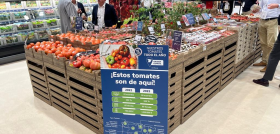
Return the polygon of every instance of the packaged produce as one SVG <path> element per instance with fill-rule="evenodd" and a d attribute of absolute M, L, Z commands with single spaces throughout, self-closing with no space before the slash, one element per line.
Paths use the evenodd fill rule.
<path fill-rule="evenodd" d="M 29 22 L 23 22 L 19 23 L 13 23 L 15 24 L 18 31 L 26 30 L 30 29 L 29 24 Z"/>
<path fill-rule="evenodd" d="M 48 34 L 47 30 L 39 30 L 34 32 L 37 33 L 39 39 L 44 39 L 48 38 Z"/>
<path fill-rule="evenodd" d="M 89 3 L 97 3 L 97 0 L 89 0 Z"/>
<path fill-rule="evenodd" d="M 7 9 L 6 2 L 5 1 L 1 1 L 0 4 L 0 10 L 4 10 Z"/>
<path fill-rule="evenodd" d="M 12 1 L 14 2 L 10 2 L 10 5 L 11 9 L 16 9 L 23 8 L 22 2 L 20 1 Z"/>
<path fill-rule="evenodd" d="M 87 0 L 79 0 L 79 2 L 83 4 L 87 4 Z"/>
<path fill-rule="evenodd" d="M 41 7 L 51 6 L 51 1 L 49 0 L 40 0 L 39 2 Z"/>
<path fill-rule="evenodd" d="M 0 32 L 3 33 L 9 33 L 14 31 L 14 29 L 12 25 L 9 25 L 5 26 L 0 26 Z"/>
<path fill-rule="evenodd" d="M 10 18 L 10 13 L 9 13 L 3 12 L 5 13 L 0 13 L 0 21 L 8 21 L 12 18 Z"/>
<path fill-rule="evenodd" d="M 13 13 L 14 17 L 14 19 L 18 20 L 21 19 L 25 19 L 24 16 L 28 15 L 26 11 L 21 11 L 23 12 L 15 12 Z"/>
<path fill-rule="evenodd" d="M 53 9 L 45 9 L 44 12 L 46 17 L 51 16 L 55 16 L 55 10 Z"/>
<path fill-rule="evenodd" d="M 59 2 L 59 0 L 53 0 L 54 7 L 55 6 L 57 6 Z"/>
<path fill-rule="evenodd" d="M 51 36 L 52 35 L 56 35 L 61 33 L 61 29 L 59 28 L 55 28 L 57 29 L 50 29 Z"/>
<path fill-rule="evenodd" d="M 34 21 L 32 22 L 33 28 L 43 28 L 44 26 L 44 21 L 36 20 L 38 21 Z"/>
<path fill-rule="evenodd" d="M 47 26 L 51 27 L 52 26 L 57 26 L 58 24 L 57 23 L 57 19 L 48 19 L 50 20 L 46 20 L 47 24 Z"/>
<path fill-rule="evenodd" d="M 26 1 L 26 7 L 32 8 L 33 7 L 38 7 L 38 5 L 36 1 Z"/>
<path fill-rule="evenodd" d="M 18 37 L 18 35 L 16 34 L 9 34 L 11 35 L 6 35 L 3 37 L 5 42 L 6 42 L 6 44 L 16 43 L 19 42 Z"/>
<path fill-rule="evenodd" d="M 22 32 L 17 34 L 21 36 L 21 41 L 25 41 L 26 38 L 29 33 L 28 40 L 29 41 L 36 40 L 35 34 L 34 31 L 29 31 L 31 32 Z"/>

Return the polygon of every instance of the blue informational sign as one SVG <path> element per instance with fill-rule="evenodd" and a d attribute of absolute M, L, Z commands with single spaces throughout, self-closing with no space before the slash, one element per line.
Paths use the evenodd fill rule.
<path fill-rule="evenodd" d="M 137 30 L 138 31 L 142 31 L 143 27 L 143 22 L 142 21 L 138 21 Z"/>
<path fill-rule="evenodd" d="M 76 17 L 76 30 L 82 30 L 83 22 L 83 21 L 82 17 Z"/>
<path fill-rule="evenodd" d="M 203 13 L 202 15 L 204 20 L 209 20 L 210 18 L 210 17 L 207 13 Z"/>
<path fill-rule="evenodd" d="M 180 50 L 182 42 L 182 34 L 184 34 L 180 31 L 174 31 L 173 40 L 172 48 L 175 50 L 181 51 Z"/>
<path fill-rule="evenodd" d="M 127 56 L 137 61 L 127 66 L 134 66 L 136 69 L 117 69 L 112 67 L 106 68 L 108 64 L 115 66 L 116 64 L 111 56 L 111 51 L 117 50 L 116 48 L 106 47 L 101 47 L 100 51 L 101 57 L 101 67 L 103 111 L 104 134 L 167 134 L 168 132 L 168 45 L 139 45 L 134 51 L 131 47 Z M 119 46 L 122 51 L 124 46 L 120 46 Z M 107 61 L 107 57 L 111 58 L 111 59 Z M 123 55 L 125 58 L 127 55 Z"/>
<path fill-rule="evenodd" d="M 192 13 L 188 13 L 190 14 L 186 14 L 186 16 L 190 25 L 194 25 L 195 23 L 195 19 Z"/>

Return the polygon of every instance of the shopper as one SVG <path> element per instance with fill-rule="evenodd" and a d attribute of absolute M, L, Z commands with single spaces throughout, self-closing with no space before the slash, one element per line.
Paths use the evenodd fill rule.
<path fill-rule="evenodd" d="M 101 27 L 111 27 L 117 23 L 118 22 L 118 18 L 117 17 L 116 12 L 113 6 L 106 3 L 104 2 L 107 0 L 98 0 L 98 4 L 94 6 L 92 16 L 92 23 Z"/>
<path fill-rule="evenodd" d="M 277 66 L 280 59 L 280 37 L 278 34 L 277 40 L 274 45 L 273 49 L 270 54 L 269 56 L 268 65 L 267 63 L 267 68 L 264 75 L 262 79 L 253 80 L 254 83 L 259 84 L 265 86 L 269 86 L 269 82 L 267 81 L 271 81 L 273 78 L 273 76 L 275 72 Z M 270 9 L 276 9 L 280 7 L 280 1 L 279 3 L 273 4 L 269 4 L 267 8 Z M 276 29 L 278 30 L 277 27 Z M 280 85 L 279 86 L 280 88 Z"/>
<path fill-rule="evenodd" d="M 80 16 L 84 19 L 82 20 L 87 20 L 87 12 L 86 14 L 85 9 L 82 3 L 78 2 L 76 1 L 78 0 L 72 0 L 72 2 L 74 5 L 76 10 L 79 15 Z"/>
<path fill-rule="evenodd" d="M 58 10 L 60 17 L 61 27 L 61 31 L 62 33 L 66 33 L 66 32 L 71 30 L 71 21 L 70 17 L 77 17 L 78 15 L 76 10 L 75 12 L 75 8 L 71 1 L 72 0 L 59 0 L 58 6 Z"/>
<path fill-rule="evenodd" d="M 265 72 L 267 68 L 267 64 L 269 55 L 277 38 L 278 32 L 278 20 L 277 20 L 279 16 L 279 9 L 268 9 L 268 7 L 267 5 L 274 3 L 280 4 L 280 1 L 278 0 L 260 0 L 260 8 L 262 9 L 253 10 L 252 12 L 255 13 L 259 12 L 261 10 L 262 12 L 261 18 L 259 22 L 258 29 L 260 40 L 261 48 L 263 52 L 262 61 L 259 63 L 253 64 L 253 66 L 264 66 L 264 68 L 259 71 L 264 72 Z"/>
<path fill-rule="evenodd" d="M 235 0 L 229 1 L 222 1 L 224 0 L 220 1 L 223 3 L 223 10 L 222 8 L 223 12 L 223 13 L 227 13 L 227 14 L 231 15 L 233 11 L 234 1 Z"/>
<path fill-rule="evenodd" d="M 252 13 L 251 9 L 252 5 L 253 5 L 258 1 L 256 0 L 243 0 L 243 1 L 245 4 L 242 10 L 242 15 L 248 15 Z"/>

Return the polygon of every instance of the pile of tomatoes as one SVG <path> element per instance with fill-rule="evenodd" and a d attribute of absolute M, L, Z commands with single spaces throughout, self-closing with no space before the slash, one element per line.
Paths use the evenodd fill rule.
<path fill-rule="evenodd" d="M 68 44 L 65 46 L 58 41 L 54 42 L 46 41 L 42 41 L 44 42 L 37 42 L 36 44 L 32 43 L 28 44 L 26 48 L 28 49 L 33 48 L 37 53 L 37 51 L 41 51 L 45 52 L 46 55 L 51 54 L 55 54 L 57 58 L 64 57 L 67 59 L 72 59 L 77 53 L 81 52 L 85 52 L 87 50 L 80 48 L 75 48 L 70 44 Z"/>
<path fill-rule="evenodd" d="M 177 58 L 178 54 L 170 53 L 169 54 L 169 59 L 174 60 Z"/>
<path fill-rule="evenodd" d="M 120 46 L 119 48 L 120 49 L 112 50 L 111 55 L 110 55 L 106 57 L 106 61 L 108 66 L 108 68 L 123 69 L 136 69 L 137 65 L 137 58 L 135 56 L 131 56 L 130 51 L 128 46 L 124 45 Z"/>
<path fill-rule="evenodd" d="M 94 37 L 87 37 L 79 35 L 76 35 L 72 33 L 70 33 L 64 34 L 64 33 L 60 35 L 56 35 L 61 39 L 59 40 L 63 40 L 63 38 L 69 38 L 71 42 L 72 42 L 76 41 L 74 40 L 82 42 L 83 45 L 87 44 L 85 43 L 87 42 L 91 43 L 93 45 L 97 45 L 103 42 L 105 40 L 103 39 L 97 39 Z"/>
<path fill-rule="evenodd" d="M 76 60 L 71 63 L 70 62 L 70 66 L 72 66 L 86 72 L 92 73 L 93 70 L 100 70 L 100 56 L 99 54 L 93 55 L 95 54 L 92 54 L 88 55 L 82 55 L 76 58 Z"/>

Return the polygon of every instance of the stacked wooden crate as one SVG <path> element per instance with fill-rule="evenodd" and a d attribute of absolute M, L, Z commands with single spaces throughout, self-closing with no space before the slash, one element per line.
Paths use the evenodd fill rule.
<path fill-rule="evenodd" d="M 226 38 L 225 37 L 224 46 L 223 60 L 222 67 L 221 85 L 221 90 L 225 88 L 226 86 L 234 80 L 234 73 L 236 56 L 237 38 L 238 37 L 236 33 L 235 35 L 230 36 Z"/>
<path fill-rule="evenodd" d="M 217 94 L 220 90 L 220 80 L 222 76 L 221 73 L 222 73 L 222 69 L 223 63 L 222 65 L 223 60 L 224 44 L 224 39 L 222 39 L 211 44 L 207 45 L 206 60 L 205 68 L 206 68 L 205 86 L 204 93 L 203 98 L 204 96 L 204 104 L 206 103 Z"/>
<path fill-rule="evenodd" d="M 181 103 L 182 107 L 181 114 L 182 112 L 181 123 L 182 123 L 186 121 L 203 106 L 203 97 L 205 85 L 205 76 L 206 70 L 205 66 L 206 62 L 205 61 L 205 57 L 206 53 L 203 51 L 203 47 L 199 47 L 196 49 L 191 51 L 184 56 L 183 73 L 182 88 L 182 92 L 181 97 L 182 101 Z"/>

